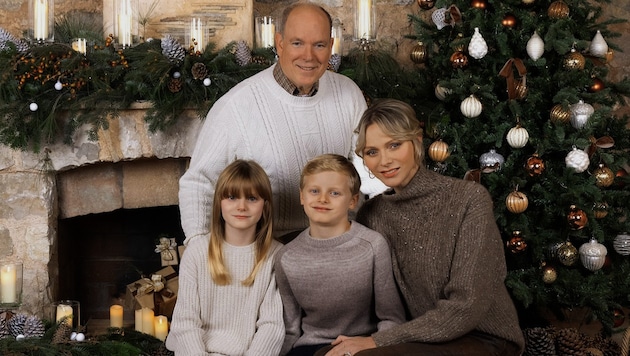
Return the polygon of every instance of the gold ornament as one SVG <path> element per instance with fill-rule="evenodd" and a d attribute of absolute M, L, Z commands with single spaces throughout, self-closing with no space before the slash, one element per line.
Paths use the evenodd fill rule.
<path fill-rule="evenodd" d="M 599 91 L 605 88 L 605 86 L 604 82 L 600 79 L 596 77 L 595 76 L 592 80 L 591 84 L 588 89 L 589 92 L 594 93 Z"/>
<path fill-rule="evenodd" d="M 511 192 L 507 195 L 505 203 L 508 210 L 513 213 L 522 213 L 527 209 L 528 205 L 528 200 L 527 196 L 523 193 L 516 190 Z"/>
<path fill-rule="evenodd" d="M 593 172 L 593 174 L 596 180 L 596 185 L 600 187 L 609 187 L 614 181 L 615 175 L 613 171 L 604 164 L 599 164 L 598 168 Z"/>
<path fill-rule="evenodd" d="M 459 51 L 456 51 L 451 55 L 450 60 L 451 64 L 454 69 L 463 68 L 467 66 L 468 64 L 468 56 L 462 51 L 457 50 Z"/>
<path fill-rule="evenodd" d="M 426 48 L 422 42 L 418 42 L 412 49 L 411 53 L 410 54 L 410 58 L 414 63 L 419 64 L 425 63 L 427 56 L 427 52 Z"/>
<path fill-rule="evenodd" d="M 540 175 L 544 172 L 545 168 L 545 164 L 543 160 L 537 155 L 539 154 L 533 154 L 532 156 L 527 159 L 525 167 L 530 177 L 535 177 Z"/>
<path fill-rule="evenodd" d="M 517 21 L 516 17 L 512 14 L 506 14 L 503 18 L 501 23 L 504 27 L 511 28 L 515 27 L 517 23 Z"/>
<path fill-rule="evenodd" d="M 522 0 L 522 3 L 525 5 L 531 5 L 531 4 L 535 3 L 536 0 Z"/>
<path fill-rule="evenodd" d="M 570 241 L 567 241 L 561 245 L 558 249 L 558 258 L 561 263 L 566 266 L 572 266 L 578 260 L 579 256 L 578 250 L 576 248 Z"/>
<path fill-rule="evenodd" d="M 564 62 L 564 68 L 571 70 L 583 70 L 585 65 L 585 60 L 584 56 L 573 48 L 569 54 L 565 57 Z"/>
<path fill-rule="evenodd" d="M 571 113 L 568 108 L 564 108 L 562 104 L 557 104 L 552 107 L 552 108 L 550 112 L 550 120 L 555 123 L 568 123 L 570 119 L 571 115 Z"/>
<path fill-rule="evenodd" d="M 551 266 L 547 265 L 542 268 L 542 279 L 544 283 L 549 284 L 550 284 L 556 281 L 557 277 L 557 273 L 555 268 Z"/>
<path fill-rule="evenodd" d="M 487 1 L 485 0 L 472 0 L 471 3 L 471 7 L 479 9 L 485 9 L 487 6 Z"/>
<path fill-rule="evenodd" d="M 506 245 L 509 251 L 514 254 L 518 254 L 524 252 L 527 248 L 527 243 L 522 236 L 520 231 L 513 231 L 512 234 L 511 238 L 506 242 Z"/>
<path fill-rule="evenodd" d="M 417 2 L 420 8 L 424 10 L 428 10 L 434 7 L 435 3 L 435 0 L 417 0 Z"/>
<path fill-rule="evenodd" d="M 548 9 L 548 16 L 553 19 L 560 19 L 567 18 L 569 15 L 569 7 L 565 2 L 561 0 L 557 0 L 550 4 L 549 8 Z"/>
<path fill-rule="evenodd" d="M 436 98 L 437 98 L 442 101 L 444 101 L 447 95 L 448 95 L 452 93 L 452 90 L 444 87 L 439 84 L 437 84 L 434 91 Z"/>
<path fill-rule="evenodd" d="M 450 155 L 449 147 L 448 144 L 440 140 L 432 142 L 428 149 L 428 154 L 431 159 L 436 162 L 442 162 L 446 160 Z"/>
<path fill-rule="evenodd" d="M 574 205 L 570 205 L 569 212 L 567 215 L 567 220 L 569 227 L 573 230 L 579 230 L 584 228 L 588 222 L 588 218 L 586 214 L 583 210 L 578 208 Z"/>
<path fill-rule="evenodd" d="M 608 212 L 608 204 L 605 202 L 595 202 L 593 208 L 593 212 L 596 219 L 601 219 L 607 216 Z"/>

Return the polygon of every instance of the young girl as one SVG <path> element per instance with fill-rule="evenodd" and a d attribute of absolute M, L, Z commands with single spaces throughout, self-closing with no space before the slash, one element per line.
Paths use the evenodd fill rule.
<path fill-rule="evenodd" d="M 201 355 L 278 355 L 284 336 L 281 299 L 277 290 L 272 269 L 273 257 L 280 244 L 272 239 L 272 196 L 270 182 L 264 170 L 254 161 L 236 160 L 224 169 L 217 181 L 213 204 L 210 235 L 192 240 L 185 251 L 180 265 L 178 299 L 174 310 L 170 333 L 166 341 L 167 348 L 182 356 Z"/>

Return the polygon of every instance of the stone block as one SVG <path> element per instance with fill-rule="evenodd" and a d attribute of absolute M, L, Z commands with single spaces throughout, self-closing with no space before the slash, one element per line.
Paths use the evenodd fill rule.
<path fill-rule="evenodd" d="M 178 204 L 178 199 L 179 179 L 183 173 L 184 169 L 181 161 L 169 159 L 167 160 L 159 160 L 152 159 L 148 160 L 137 160 L 133 162 L 122 162 L 123 201 L 124 208 L 130 209 L 135 208 L 176 205 Z"/>
<path fill-rule="evenodd" d="M 119 168 L 112 164 L 99 164 L 101 165 L 86 166 L 79 169 L 67 171 L 58 175 L 59 213 L 60 218 L 66 218 L 93 213 L 98 213 L 107 212 L 122 208 L 121 172 Z"/>

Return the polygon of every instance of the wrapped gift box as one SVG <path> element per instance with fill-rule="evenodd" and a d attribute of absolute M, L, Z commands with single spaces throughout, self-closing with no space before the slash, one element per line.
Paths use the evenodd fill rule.
<path fill-rule="evenodd" d="M 179 285 L 178 280 L 178 276 L 173 267 L 168 266 L 152 274 L 151 278 L 142 278 L 134 282 L 127 285 L 126 298 L 126 303 L 130 309 L 139 309 L 146 307 L 154 310 L 155 315 L 164 315 L 171 319 L 177 298 L 177 294 Z"/>

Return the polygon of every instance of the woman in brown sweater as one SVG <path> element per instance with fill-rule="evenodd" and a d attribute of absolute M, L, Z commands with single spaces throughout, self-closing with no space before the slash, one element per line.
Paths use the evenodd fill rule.
<path fill-rule="evenodd" d="M 494 220 L 492 201 L 486 189 L 477 183 L 444 176 L 426 169 L 423 164 L 422 131 L 413 109 L 405 103 L 397 100 L 385 99 L 368 108 L 359 122 L 356 153 L 363 158 L 365 164 L 370 171 L 392 189 L 364 203 L 355 220 L 383 234 L 390 243 L 395 278 L 407 309 L 407 322 L 384 331 L 377 332 L 368 337 L 338 337 L 327 356 L 350 355 L 364 356 L 375 355 L 520 355 L 525 347 L 515 308 L 504 283 L 506 272 L 505 258 L 499 231 Z"/>

